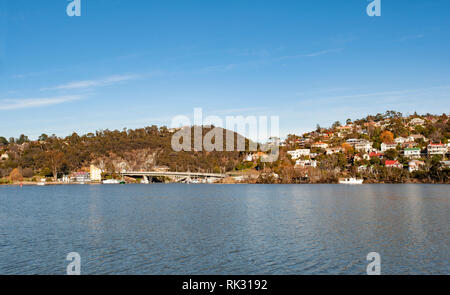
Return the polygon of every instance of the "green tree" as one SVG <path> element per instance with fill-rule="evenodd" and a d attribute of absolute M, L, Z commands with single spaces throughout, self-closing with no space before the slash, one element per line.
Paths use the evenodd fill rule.
<path fill-rule="evenodd" d="M 28 137 L 26 135 L 22 134 L 21 134 L 19 138 L 16 141 L 17 144 L 22 144 L 26 142 L 29 142 L 30 141 Z"/>
<path fill-rule="evenodd" d="M 341 126 L 341 123 L 338 121 L 334 122 L 332 125 L 332 129 L 336 129 L 336 128 Z"/>
<path fill-rule="evenodd" d="M 385 158 L 387 158 L 389 160 L 396 160 L 398 158 L 399 154 L 400 153 L 396 150 L 394 149 L 391 149 L 387 150 L 384 154 Z"/>

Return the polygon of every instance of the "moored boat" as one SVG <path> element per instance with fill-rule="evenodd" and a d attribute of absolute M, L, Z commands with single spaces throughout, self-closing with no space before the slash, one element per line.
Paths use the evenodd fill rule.
<path fill-rule="evenodd" d="M 341 184 L 361 184 L 363 183 L 363 179 L 350 178 L 346 178 L 344 179 L 340 179 L 339 182 Z"/>
<path fill-rule="evenodd" d="M 107 179 L 109 180 L 105 180 L 101 183 L 106 184 L 120 184 L 120 181 L 113 179 Z"/>

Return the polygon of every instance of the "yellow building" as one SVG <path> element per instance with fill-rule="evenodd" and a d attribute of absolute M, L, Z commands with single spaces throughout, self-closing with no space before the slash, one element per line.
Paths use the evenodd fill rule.
<path fill-rule="evenodd" d="M 99 168 L 93 165 L 91 165 L 90 168 L 90 180 L 93 181 L 99 181 L 99 183 L 102 179 L 102 175 L 101 177 L 102 172 L 103 171 Z"/>

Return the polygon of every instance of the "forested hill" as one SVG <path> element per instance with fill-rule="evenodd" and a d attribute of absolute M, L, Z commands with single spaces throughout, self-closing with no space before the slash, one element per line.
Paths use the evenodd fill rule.
<path fill-rule="evenodd" d="M 239 164 L 243 154 L 239 152 L 208 152 L 204 151 L 176 152 L 171 148 L 171 139 L 175 131 L 162 127 L 152 126 L 139 129 L 118 131 L 104 130 L 86 134 L 81 136 L 75 133 L 64 138 L 42 134 L 37 141 L 30 141 L 24 134 L 17 139 L 7 140 L 0 137 L 0 148 L 8 153 L 9 158 L 0 162 L 0 177 L 6 177 L 15 168 L 21 168 L 25 176 L 35 174 L 49 176 L 55 173 L 59 175 L 77 171 L 92 164 L 97 165 L 108 173 L 119 172 L 123 170 L 151 170 L 156 167 L 165 166 L 174 171 L 196 171 L 223 172 L 233 170 Z M 211 130 L 203 128 L 203 135 Z M 239 135 L 234 132 L 235 143 Z M 247 147 L 249 141 L 245 138 Z"/>

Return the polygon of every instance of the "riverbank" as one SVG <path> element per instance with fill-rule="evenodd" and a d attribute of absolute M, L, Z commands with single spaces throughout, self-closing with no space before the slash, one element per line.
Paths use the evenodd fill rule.
<path fill-rule="evenodd" d="M 115 184 L 104 184 L 99 182 L 79 183 L 71 182 L 73 183 L 53 182 L 47 182 L 44 184 L 33 182 L 16 182 L 12 183 L 0 184 L 0 188 L 2 186 L 52 186 L 75 185 L 105 185 L 110 186 Z M 287 184 L 297 184 L 301 185 L 316 184 L 339 184 L 339 182 L 309 182 L 287 183 L 266 183 L 250 182 L 246 182 L 238 181 L 234 182 L 226 181 L 228 182 L 204 183 L 179 183 L 182 184 L 201 184 L 205 185 L 224 184 L 229 184 L 227 185 L 236 184 L 276 184 L 280 185 Z M 364 181 L 363 184 L 410 184 L 450 184 L 450 181 L 446 182 L 421 182 L 415 179 L 410 181 L 404 182 L 384 182 L 368 181 Z M 151 184 L 164 184 L 177 183 L 175 182 L 171 182 L 167 183 L 148 183 Z M 121 184 L 119 185 L 134 184 L 145 184 L 143 183 L 133 183 L 129 183 Z"/>

